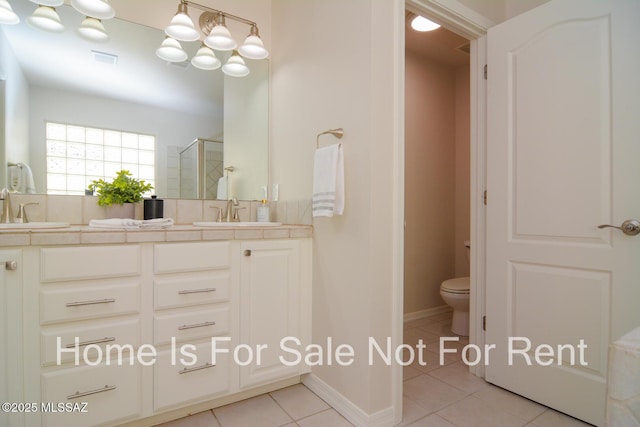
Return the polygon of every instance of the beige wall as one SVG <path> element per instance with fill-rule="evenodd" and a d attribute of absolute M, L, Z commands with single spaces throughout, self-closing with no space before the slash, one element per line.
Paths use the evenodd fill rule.
<path fill-rule="evenodd" d="M 405 267 L 404 314 L 419 312 L 444 305 L 439 292 L 441 281 L 457 276 L 468 275 L 468 265 L 462 242 L 469 239 L 470 206 L 469 119 L 469 71 L 467 66 L 456 69 L 422 58 L 411 52 L 406 52 L 405 127 Z"/>
<path fill-rule="evenodd" d="M 367 366 L 367 341 L 370 336 L 381 342 L 391 335 L 393 286 L 402 286 L 394 282 L 392 263 L 393 256 L 392 235 L 393 213 L 392 190 L 401 176 L 394 170 L 393 151 L 399 142 L 394 133 L 400 111 L 394 104 L 394 96 L 399 95 L 394 82 L 400 77 L 393 72 L 401 66 L 400 31 L 394 32 L 394 23 L 399 23 L 404 12 L 400 1 L 359 0 L 329 0 L 315 1 L 279 0 L 273 2 L 272 40 L 271 171 L 272 182 L 280 184 L 281 199 L 310 198 L 312 190 L 313 158 L 317 134 L 330 128 L 343 127 L 345 132 L 342 142 L 344 150 L 346 199 L 344 216 L 314 219 L 313 308 L 313 341 L 323 345 L 330 336 L 336 344 L 345 343 L 353 346 L 358 357 L 352 367 L 322 366 L 313 368 L 313 374 L 365 414 L 372 414 L 391 409 L 393 397 L 392 369 L 382 363 Z M 325 145 L 336 142 L 331 136 L 323 136 L 321 142 Z"/>
<path fill-rule="evenodd" d="M 455 277 L 469 276 L 469 260 L 463 242 L 470 239 L 470 214 L 471 210 L 470 201 L 471 166 L 470 159 L 470 74 L 468 65 L 457 68 L 455 75 L 455 122 L 455 168 L 456 172 L 455 185 L 455 225 L 454 229 Z"/>

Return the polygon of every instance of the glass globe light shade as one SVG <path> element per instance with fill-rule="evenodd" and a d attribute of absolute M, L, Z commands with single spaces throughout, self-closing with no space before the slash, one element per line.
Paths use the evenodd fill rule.
<path fill-rule="evenodd" d="M 186 52 L 182 48 L 178 41 L 170 37 L 166 37 L 159 48 L 156 51 L 156 55 L 162 59 L 169 62 L 181 62 L 186 60 L 188 56 Z"/>
<path fill-rule="evenodd" d="M 237 51 L 234 51 L 232 56 L 229 59 L 226 64 L 222 66 L 222 71 L 227 75 L 235 77 L 242 77 L 247 76 L 250 72 L 243 59 L 239 55 Z"/>
<path fill-rule="evenodd" d="M 108 40 L 109 36 L 100 20 L 95 18 L 90 17 L 86 17 L 81 24 L 77 30 L 80 35 L 85 38 L 89 40 L 102 42 Z"/>
<path fill-rule="evenodd" d="M 202 45 L 199 49 L 194 57 L 192 58 L 191 63 L 194 67 L 204 70 L 214 70 L 220 68 L 221 62 L 216 56 L 212 49 L 204 45 Z"/>
<path fill-rule="evenodd" d="M 47 31 L 54 32 L 61 32 L 64 30 L 64 26 L 55 8 L 48 6 L 39 6 L 32 15 L 27 18 L 28 23 L 36 28 Z"/>

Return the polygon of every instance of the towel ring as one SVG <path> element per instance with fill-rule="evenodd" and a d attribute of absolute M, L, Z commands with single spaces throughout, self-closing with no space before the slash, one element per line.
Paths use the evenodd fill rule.
<path fill-rule="evenodd" d="M 330 134 L 339 139 L 340 139 L 344 136 L 344 132 L 343 128 L 338 128 L 334 129 L 330 129 L 326 131 L 322 132 L 317 135 L 316 146 L 316 148 L 319 148 L 319 139 L 321 135 Z"/>

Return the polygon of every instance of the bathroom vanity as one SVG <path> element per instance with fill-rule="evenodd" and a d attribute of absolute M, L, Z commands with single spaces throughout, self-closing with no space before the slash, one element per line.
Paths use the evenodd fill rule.
<path fill-rule="evenodd" d="M 0 416 L 0 424 L 15 426 L 149 426 L 293 384 L 310 369 L 281 347 L 281 340 L 289 338 L 287 346 L 302 349 L 311 341 L 311 226 L 296 226 L 211 229 L 178 226 L 166 231 L 107 231 L 75 226 L 64 230 L 4 232 L 0 235 L 0 261 L 4 264 L 1 314 L 9 323 L 2 333 L 2 354 L 7 355 L 0 372 L 6 378 L 3 401 L 26 404 Z"/>

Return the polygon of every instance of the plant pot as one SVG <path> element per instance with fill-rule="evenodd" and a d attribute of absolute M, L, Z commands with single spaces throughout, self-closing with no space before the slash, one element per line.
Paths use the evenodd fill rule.
<path fill-rule="evenodd" d="M 105 215 L 107 219 L 114 218 L 122 218 L 135 219 L 135 204 L 131 203 L 125 203 L 122 205 L 113 205 L 104 207 L 106 211 Z"/>

